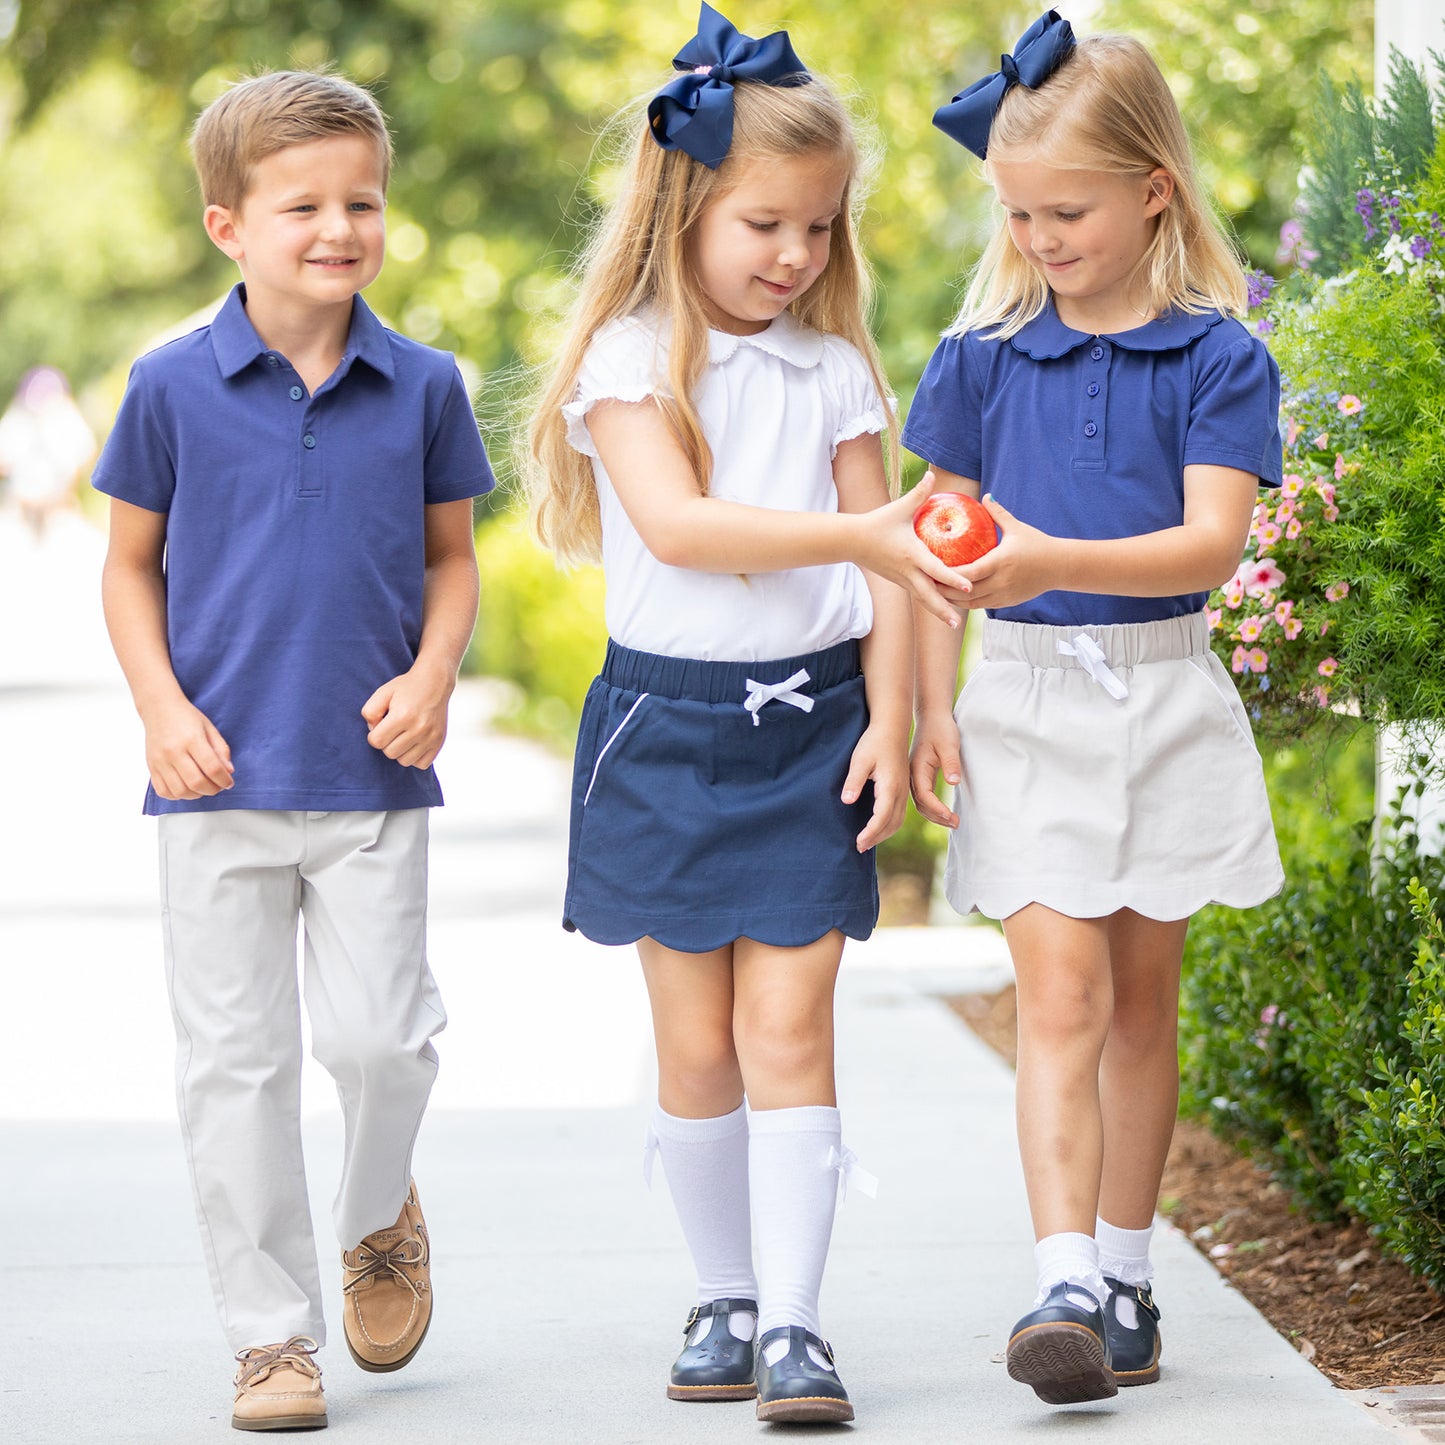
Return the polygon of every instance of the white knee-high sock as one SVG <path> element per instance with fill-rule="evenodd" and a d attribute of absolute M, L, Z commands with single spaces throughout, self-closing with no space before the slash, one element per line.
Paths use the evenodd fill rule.
<path fill-rule="evenodd" d="M 818 1301 L 838 1197 L 837 1157 L 842 1153 L 839 1110 L 827 1105 L 752 1112 L 750 1119 L 749 1160 L 760 1293 L 759 1334 L 781 1325 L 799 1325 L 821 1335 Z"/>
<path fill-rule="evenodd" d="M 752 1256 L 749 1178 L 749 1127 L 746 1107 L 741 1105 L 729 1114 L 708 1119 L 685 1119 L 669 1115 L 657 1106 L 652 1123 L 669 1189 L 697 1274 L 697 1297 L 699 1304 L 720 1298 L 756 1298 L 757 1288 Z"/>

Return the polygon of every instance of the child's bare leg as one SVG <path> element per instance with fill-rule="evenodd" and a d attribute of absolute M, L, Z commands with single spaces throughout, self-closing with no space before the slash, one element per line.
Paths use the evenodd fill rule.
<path fill-rule="evenodd" d="M 1016 973 L 1019 1035 L 1016 1100 L 1019 1144 L 1036 1238 L 1067 1233 L 1093 1236 L 1103 1155 L 1103 1133 L 1099 1094 L 1099 1069 L 1113 1007 L 1107 920 L 1070 918 L 1033 903 L 1005 920 L 1004 929 Z"/>
<path fill-rule="evenodd" d="M 833 995 L 843 947 L 842 935 L 834 931 L 801 948 L 777 948 L 740 938 L 733 946 L 736 1007 L 734 1026 L 738 1055 L 753 1110 L 772 1110 L 812 1105 L 835 1106 Z"/>
<path fill-rule="evenodd" d="M 713 1118 L 737 1109 L 743 1100 L 743 1081 L 733 1040 L 734 988 L 733 946 L 701 954 L 677 952 L 645 937 L 637 944 L 651 1005 L 659 1075 L 658 1104 L 671 1115 L 692 1119 Z"/>
<path fill-rule="evenodd" d="M 1114 1003 L 1113 1018 L 1099 1070 L 1099 1091 L 1103 1123 L 1104 1150 L 1098 1214 L 1109 1223 L 1123 1229 L 1142 1230 L 1151 1226 L 1157 1205 L 1159 1187 L 1173 1131 L 1178 1105 L 1178 1010 L 1181 962 L 1188 919 L 1159 922 L 1125 909 L 1108 920 Z"/>

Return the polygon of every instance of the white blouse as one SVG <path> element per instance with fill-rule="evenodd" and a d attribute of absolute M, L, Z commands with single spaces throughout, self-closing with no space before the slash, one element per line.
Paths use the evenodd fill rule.
<path fill-rule="evenodd" d="M 584 358 L 574 399 L 564 406 L 570 444 L 592 459 L 601 511 L 608 632 L 615 641 L 636 651 L 706 660 L 754 661 L 797 656 L 868 634 L 873 609 L 864 576 L 850 563 L 737 576 L 662 565 L 648 550 L 618 500 L 586 425 L 586 413 L 599 399 L 638 400 L 667 393 L 667 323 L 644 311 L 609 323 L 597 332 Z M 885 410 L 864 359 L 848 341 L 807 328 L 785 310 L 764 332 L 744 337 L 710 330 L 708 360 L 694 400 L 713 458 L 710 496 L 777 510 L 835 512 L 839 509 L 831 462 L 841 442 L 886 429 Z"/>

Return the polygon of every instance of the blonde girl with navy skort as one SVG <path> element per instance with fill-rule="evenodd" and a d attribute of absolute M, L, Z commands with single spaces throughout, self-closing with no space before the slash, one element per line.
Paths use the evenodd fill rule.
<path fill-rule="evenodd" d="M 585 701 L 577 745 L 564 925 L 604 944 L 637 944 L 651 1001 L 660 1078 L 652 1135 L 697 1271 L 697 1296 L 667 1388 L 674 1400 L 754 1399 L 760 1419 L 828 1422 L 854 1418 L 820 1327 L 818 1298 L 841 1176 L 858 1170 L 842 1141 L 834 1086 L 832 996 L 845 937 L 866 938 L 878 916 L 873 847 L 900 825 L 906 803 L 912 648 L 908 590 L 941 622 L 959 619 L 934 586 L 952 577 L 911 534 L 912 499 L 889 503 L 881 437 L 891 429 L 890 405 L 864 318 L 868 288 L 854 233 L 860 155 L 846 112 L 830 89 L 802 67 L 783 32 L 754 41 L 704 4 L 698 31 L 635 131 L 620 193 L 588 252 L 575 320 L 533 424 L 534 514 L 541 539 L 564 557 L 601 556 L 607 581 L 608 655 Z"/>
<path fill-rule="evenodd" d="M 1208 646 L 1204 599 L 1238 567 L 1259 487 L 1281 482 L 1277 369 L 1262 344 L 1233 317 L 1246 304 L 1242 269 L 1201 196 L 1179 112 L 1154 62 L 1137 42 L 1112 35 L 1076 40 L 1052 10 L 1031 27 L 1003 68 L 940 109 L 934 123 L 977 154 L 1007 216 L 976 270 L 961 313 L 930 361 L 904 430 L 904 445 L 930 462 L 938 485 L 985 495 L 1001 533 L 998 549 L 960 571 L 973 590 L 954 599 L 983 611 L 982 659 L 953 708 L 960 636 L 921 618 L 912 785 L 920 811 L 951 829 L 945 886 L 954 908 L 1001 918 L 1016 970 L 1019 1020 L 1017 1126 L 1036 1243 L 1038 1297 L 1009 1337 L 1007 1370 L 1051 1404 L 1098 1398 L 1159 1378 L 1159 1335 L 1147 1247 L 1177 1104 L 1177 990 L 1188 915 L 1208 902 L 1253 906 L 1283 883 L 1259 759 L 1236 690 Z M 933 794 L 939 773 L 956 788 L 955 813 Z"/>

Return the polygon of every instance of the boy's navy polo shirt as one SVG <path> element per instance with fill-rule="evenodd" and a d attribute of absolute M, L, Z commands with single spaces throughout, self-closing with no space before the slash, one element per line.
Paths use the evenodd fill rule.
<path fill-rule="evenodd" d="M 907 449 L 948 471 L 974 480 L 1021 521 L 1055 537 L 1100 540 L 1130 537 L 1177 526 L 1183 521 L 1183 470 L 1190 464 L 1213 464 L 1252 473 L 1268 486 L 1282 481 L 1278 367 L 1262 342 L 1231 317 L 1174 312 L 1125 333 L 1095 336 L 1064 326 L 1051 304 L 1008 340 L 975 331 L 942 339 L 924 373 L 902 434 Z M 989 611 L 990 617 L 1060 626 L 1140 622 L 1193 613 L 1203 608 L 1208 593 L 1153 598 L 1050 591 L 1019 605 Z"/>
<path fill-rule="evenodd" d="M 369 745 L 360 709 L 377 687 L 411 668 L 419 644 L 423 605 L 425 507 L 484 494 L 495 484 L 464 384 L 452 357 L 394 334 L 356 296 L 346 351 L 336 372 L 311 396 L 287 361 L 262 343 L 244 310 L 244 286 L 236 286 L 211 324 L 138 359 L 93 481 L 100 491 L 167 517 L 165 567 L 168 636 L 172 668 L 186 696 L 213 722 L 231 747 L 236 785 L 215 797 L 170 801 L 148 789 L 144 811 L 151 814 L 233 809 L 390 810 L 439 804 L 442 798 L 434 771 L 403 767 Z"/>

